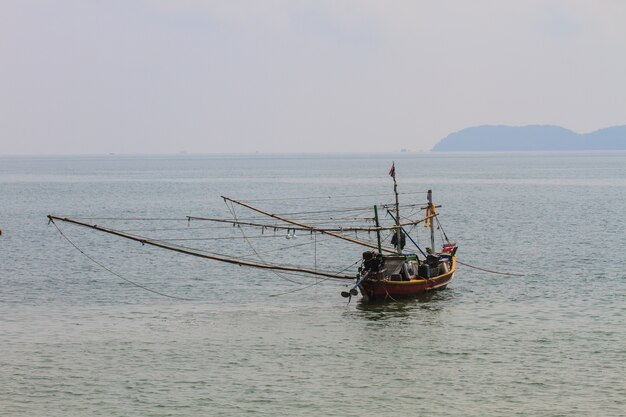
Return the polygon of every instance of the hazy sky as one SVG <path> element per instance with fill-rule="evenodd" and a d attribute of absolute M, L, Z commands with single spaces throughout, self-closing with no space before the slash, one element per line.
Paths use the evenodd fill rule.
<path fill-rule="evenodd" d="M 452 131 L 479 124 L 557 124 L 581 133 L 626 122 L 626 0 L 503 1 L 410 1 L 118 0 L 3 0 L 0 4 L 0 154 L 134 153 L 325 152 L 427 150 Z"/>

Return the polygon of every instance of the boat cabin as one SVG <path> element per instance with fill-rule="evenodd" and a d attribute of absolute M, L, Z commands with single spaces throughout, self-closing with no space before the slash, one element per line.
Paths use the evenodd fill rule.
<path fill-rule="evenodd" d="M 367 278 L 373 280 L 406 281 L 421 279 L 429 279 L 449 272 L 451 255 L 444 253 L 436 255 L 431 254 L 424 260 L 419 260 L 416 254 L 384 255 L 371 251 L 363 252 L 363 261 L 360 272 L 367 274 Z"/>

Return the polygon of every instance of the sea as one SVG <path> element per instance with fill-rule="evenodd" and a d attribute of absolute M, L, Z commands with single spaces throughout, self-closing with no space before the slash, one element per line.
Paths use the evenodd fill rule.
<path fill-rule="evenodd" d="M 137 155 L 0 157 L 0 416 L 531 416 L 626 416 L 626 152 L 462 153 L 403 153 L 387 154 L 267 155 Z M 60 221 L 49 223 L 47 214 L 80 218 L 87 222 L 192 247 L 211 253 L 229 253 L 260 260 L 356 274 L 363 247 L 329 237 L 267 229 L 260 235 L 249 228 L 187 220 L 186 216 L 250 219 L 258 222 L 261 216 L 236 205 L 225 204 L 221 196 L 247 201 L 270 212 L 290 215 L 302 222 L 321 222 L 322 217 L 350 224 L 368 208 L 393 202 L 393 181 L 387 173 L 394 162 L 403 214 L 417 214 L 431 188 L 444 234 L 458 246 L 459 267 L 449 288 L 412 300 L 366 303 L 358 296 L 348 300 L 339 295 L 349 282 L 246 268 L 165 250 Z M 429 233 L 419 225 L 411 232 L 419 247 L 428 246 Z"/>

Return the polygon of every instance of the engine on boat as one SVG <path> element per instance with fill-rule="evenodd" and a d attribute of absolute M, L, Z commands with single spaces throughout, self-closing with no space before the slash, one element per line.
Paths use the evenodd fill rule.
<path fill-rule="evenodd" d="M 379 272 L 382 267 L 384 263 L 384 259 L 382 254 L 377 253 L 373 251 L 367 251 L 363 253 L 363 269 L 366 271 L 375 272 Z"/>

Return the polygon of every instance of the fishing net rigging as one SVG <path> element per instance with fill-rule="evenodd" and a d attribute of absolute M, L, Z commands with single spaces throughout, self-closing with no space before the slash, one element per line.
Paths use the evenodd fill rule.
<path fill-rule="evenodd" d="M 314 245 L 314 255 L 313 253 L 314 270 L 317 269 L 317 254 L 318 242 L 317 238 L 318 232 L 311 231 L 311 235 L 314 237 L 312 242 L 310 242 L 303 244 L 297 244 L 286 246 L 266 252 L 267 253 L 281 251 L 312 244 Z M 256 257 L 261 261 L 265 262 L 261 252 L 258 251 L 248 239 L 244 231 L 244 227 L 239 227 L 240 230 L 246 241 Z M 235 204 L 231 201 L 224 200 L 224 201 L 234 220 L 239 221 L 235 208 Z M 285 277 L 285 273 L 276 271 L 271 271 L 280 278 L 293 282 L 295 282 Z M 331 278 L 326 278 L 320 282 L 317 278 L 315 283 L 303 287 L 302 289 L 311 287 L 325 281 L 329 280 Z M 340 274 L 356 264 L 354 263 L 349 266 L 344 268 L 336 273 Z M 295 236 L 295 229 L 292 225 L 291 229 L 294 230 L 292 237 L 293 239 Z M 307 230 L 304 228 L 298 228 L 300 229 Z"/>
<path fill-rule="evenodd" d="M 256 250 L 252 244 L 246 236 L 242 228 L 239 228 L 241 232 L 243 237 L 248 245 L 256 256 L 261 262 L 265 262 L 260 253 Z M 271 270 L 273 274 L 282 279 L 293 283 L 302 284 L 298 281 L 296 281 L 286 277 L 277 271 Z M 235 222 L 237 219 L 236 212 L 234 207 L 232 203 L 230 205 L 225 201 L 227 207 L 231 213 Z"/>
<path fill-rule="evenodd" d="M 280 279 L 300 286 L 285 292 L 271 294 L 275 296 L 294 293 L 329 281 L 357 280 L 349 291 L 343 291 L 342 295 L 349 298 L 358 294 L 357 286 L 364 297 L 392 299 L 399 296 L 445 287 L 452 279 L 456 262 L 456 244 L 451 244 L 439 220 L 431 190 L 398 194 L 395 167 L 393 163 L 389 174 L 393 179 L 395 202 L 389 203 L 389 194 L 360 194 L 356 195 L 287 197 L 238 200 L 225 196 L 221 196 L 231 216 L 227 218 L 193 216 L 175 217 L 63 217 L 48 215 L 50 220 L 68 242 L 93 262 L 132 285 L 166 297 L 184 299 L 157 291 L 125 278 L 88 255 L 64 235 L 55 222 L 60 221 L 89 228 L 148 245 L 201 258 L 268 271 Z M 430 229 L 430 241 L 425 253 L 417 242 L 420 223 Z M 427 194 L 427 203 L 399 204 L 400 195 Z M 354 263 L 352 257 L 355 251 L 345 251 L 345 242 L 367 248 Z M 328 201 L 357 199 L 354 204 L 328 207 Z M 373 205 L 361 205 L 361 198 L 366 196 L 377 197 L 378 202 Z M 405 244 L 410 240 L 421 253 L 403 252 Z M 356 275 L 344 275 L 345 272 L 359 263 L 363 262 Z M 265 210 L 252 205 L 252 202 L 273 202 Z M 294 277 L 315 276 L 315 282 L 308 284 Z M 443 243 L 440 250 L 434 246 L 437 231 Z M 265 243 L 262 251 L 254 245 L 261 242 Z M 280 238 L 286 239 L 288 244 L 278 244 Z M 499 272 L 475 267 L 486 272 Z M 118 227 L 102 226 L 102 222 Z M 419 215 L 421 210 L 426 210 L 421 219 Z"/>
<path fill-rule="evenodd" d="M 186 301 L 193 301 L 196 299 L 187 298 L 176 296 L 159 291 L 153 289 L 129 279 L 116 272 L 102 263 L 97 260 L 79 247 L 62 231 L 53 219 L 50 219 L 50 223 L 52 223 L 63 238 L 74 248 L 92 262 L 113 275 L 132 285 L 136 287 L 155 294 L 168 298 Z"/>

